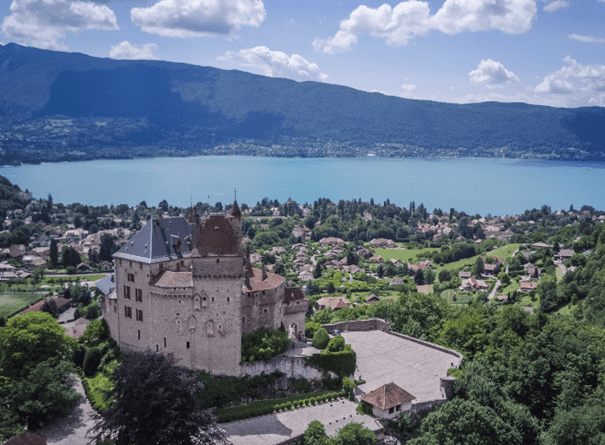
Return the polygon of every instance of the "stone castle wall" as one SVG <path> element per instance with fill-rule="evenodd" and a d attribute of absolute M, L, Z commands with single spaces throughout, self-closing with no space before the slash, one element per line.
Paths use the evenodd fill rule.
<path fill-rule="evenodd" d="M 280 356 L 268 363 L 260 361 L 256 362 L 246 362 L 242 368 L 242 373 L 252 377 L 260 375 L 264 372 L 266 375 L 276 371 L 280 371 L 285 374 L 287 378 L 304 378 L 310 380 L 320 380 L 324 377 L 322 371 L 307 365 L 304 357 L 296 357 Z M 336 374 L 329 372 L 330 377 L 337 378 Z"/>

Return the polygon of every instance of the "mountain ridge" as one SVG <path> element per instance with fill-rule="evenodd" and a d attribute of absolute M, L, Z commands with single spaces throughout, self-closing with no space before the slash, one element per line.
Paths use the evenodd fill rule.
<path fill-rule="evenodd" d="M 98 58 L 78 53 L 63 53 L 8 44 L 0 47 L 0 162 L 5 163 L 165 155 L 244 154 L 279 156 L 359 156 L 371 153 L 383 156 L 470 156 L 581 160 L 605 160 L 605 107 L 559 108 L 519 103 L 486 102 L 474 104 L 456 104 L 401 98 L 356 90 L 349 87 L 312 81 L 300 82 L 283 78 L 271 78 L 241 71 L 162 61 L 138 61 Z"/>

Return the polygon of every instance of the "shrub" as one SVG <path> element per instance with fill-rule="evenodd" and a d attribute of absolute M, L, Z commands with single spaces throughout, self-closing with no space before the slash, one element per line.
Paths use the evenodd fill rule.
<path fill-rule="evenodd" d="M 315 348 L 324 350 L 328 344 L 330 340 L 329 335 L 326 329 L 325 328 L 321 328 L 314 334 L 312 344 Z"/>
<path fill-rule="evenodd" d="M 83 363 L 83 369 L 86 376 L 91 376 L 95 374 L 98 368 L 103 356 L 101 350 L 97 347 L 90 347 L 86 352 Z"/>
<path fill-rule="evenodd" d="M 286 351 L 288 345 L 292 340 L 288 338 L 288 334 L 284 331 L 280 330 L 275 330 L 269 327 L 264 327 L 243 336 L 241 346 L 241 358 L 242 362 L 259 360 L 270 361 L 276 356 Z"/>
<path fill-rule="evenodd" d="M 310 400 L 310 405 L 315 405 L 317 402 L 316 398 L 314 397 L 313 396 Z"/>
<path fill-rule="evenodd" d="M 288 402 L 284 405 L 286 405 L 286 409 L 288 410 L 292 409 L 293 406 L 291 402 Z"/>
<path fill-rule="evenodd" d="M 336 336 L 329 340 L 329 342 L 326 348 L 327 351 L 332 352 L 340 352 L 344 350 L 345 345 L 345 341 L 343 337 L 341 336 Z"/>
<path fill-rule="evenodd" d="M 305 334 L 307 338 L 311 338 L 312 339 L 317 331 L 317 330 L 321 329 L 321 324 L 316 322 L 311 321 L 305 323 Z"/>

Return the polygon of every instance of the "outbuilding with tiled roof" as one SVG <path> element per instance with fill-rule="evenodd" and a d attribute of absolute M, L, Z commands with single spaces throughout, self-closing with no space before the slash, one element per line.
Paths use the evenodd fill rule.
<path fill-rule="evenodd" d="M 373 415 L 379 418 L 392 418 L 396 416 L 398 412 L 409 411 L 412 405 L 412 401 L 417 398 L 392 382 L 380 387 L 368 393 L 361 396 L 361 400 L 373 406 Z"/>

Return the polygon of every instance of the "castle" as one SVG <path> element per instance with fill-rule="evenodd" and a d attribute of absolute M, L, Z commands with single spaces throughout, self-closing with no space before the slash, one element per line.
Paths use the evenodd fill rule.
<path fill-rule="evenodd" d="M 115 288 L 103 301 L 103 315 L 109 326 L 112 338 L 125 350 L 150 350 L 164 353 L 176 359 L 180 365 L 216 374 L 241 375 L 241 335 L 266 326 L 277 329 L 283 324 L 293 338 L 305 342 L 304 325 L 308 302 L 300 288 L 287 288 L 285 278 L 266 271 L 253 268 L 242 246 L 242 216 L 236 200 L 229 214 L 213 214 L 203 219 L 192 209 L 187 218 L 159 216 L 148 221 L 114 256 Z"/>

